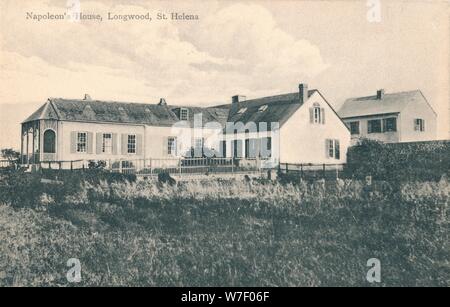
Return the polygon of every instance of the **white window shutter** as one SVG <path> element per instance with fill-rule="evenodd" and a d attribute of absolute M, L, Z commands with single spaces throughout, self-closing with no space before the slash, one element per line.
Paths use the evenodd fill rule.
<path fill-rule="evenodd" d="M 121 137 L 121 151 L 122 155 L 126 155 L 128 152 L 128 135 L 126 134 L 122 134 Z"/>
<path fill-rule="evenodd" d="M 118 135 L 115 133 L 113 133 L 112 136 L 112 153 L 113 155 L 117 155 L 118 151 L 117 153 L 117 139 Z"/>
<path fill-rule="evenodd" d="M 70 151 L 72 154 L 76 153 L 77 149 L 77 132 L 73 131 L 72 130 L 71 135 L 70 147 Z"/>
<path fill-rule="evenodd" d="M 321 110 L 321 123 L 324 124 L 325 124 L 325 109 L 323 108 L 319 109 Z"/>
<path fill-rule="evenodd" d="M 102 147 L 103 143 L 103 133 L 96 133 L 96 154 L 100 154 L 102 153 L 103 145 Z"/>
<path fill-rule="evenodd" d="M 314 123 L 314 108 L 309 108 L 310 114 L 310 123 Z"/>
<path fill-rule="evenodd" d="M 87 152 L 88 154 L 92 154 L 93 152 L 93 134 L 92 132 L 88 132 L 87 135 Z"/>
<path fill-rule="evenodd" d="M 142 140 L 142 136 L 141 134 L 137 134 L 136 137 L 136 154 L 138 155 L 142 155 L 143 149 L 142 151 L 143 147 L 142 149 L 143 144 Z"/>

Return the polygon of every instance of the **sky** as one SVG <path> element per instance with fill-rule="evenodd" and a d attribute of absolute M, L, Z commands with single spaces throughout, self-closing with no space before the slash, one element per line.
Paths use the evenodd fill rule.
<path fill-rule="evenodd" d="M 50 97 L 82 98 L 86 92 L 94 99 L 151 103 L 157 103 L 162 96 L 170 104 L 198 105 L 202 106 L 229 103 L 233 95 L 238 94 L 253 98 L 297 91 L 299 83 L 308 83 L 309 87 L 318 89 L 337 110 L 346 98 L 371 95 L 383 87 L 387 93 L 420 89 L 438 114 L 439 138 L 449 138 L 449 56 L 450 52 L 449 1 L 389 1 L 385 0 L 335 1 L 79 1 L 83 14 L 100 14 L 104 20 L 77 22 L 27 19 L 28 14 L 63 14 L 75 0 L 19 1 L 1 0 L 0 7 L 0 147 L 19 147 L 20 123 Z M 153 17 L 152 21 L 107 20 L 108 16 L 148 13 Z M 155 20 L 158 13 L 169 15 L 173 12 L 199 16 L 196 20 Z"/>

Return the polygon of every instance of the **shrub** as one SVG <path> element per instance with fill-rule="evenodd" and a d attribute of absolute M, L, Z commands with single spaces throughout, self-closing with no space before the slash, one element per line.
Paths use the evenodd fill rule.
<path fill-rule="evenodd" d="M 433 181 L 438 181 L 443 174 L 450 175 L 450 141 L 439 141 L 385 144 L 376 141 L 364 139 L 357 145 L 349 148 L 347 156 L 347 163 L 344 168 L 344 173 L 347 178 L 353 178 L 362 179 L 369 175 L 378 180 L 398 181 L 402 182 L 410 180 Z"/>

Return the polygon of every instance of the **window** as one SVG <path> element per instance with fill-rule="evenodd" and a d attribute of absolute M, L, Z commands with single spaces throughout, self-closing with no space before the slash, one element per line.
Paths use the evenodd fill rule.
<path fill-rule="evenodd" d="M 397 124 L 395 116 L 394 118 L 387 118 L 383 120 L 383 131 L 386 132 L 393 132 L 397 131 Z"/>
<path fill-rule="evenodd" d="M 204 142 L 204 138 L 196 138 L 194 141 L 194 156 L 197 157 L 203 157 Z"/>
<path fill-rule="evenodd" d="M 336 139 L 329 139 L 327 140 L 326 141 L 326 145 L 327 151 L 326 149 L 327 155 L 327 157 L 330 158 L 340 159 L 340 141 Z"/>
<path fill-rule="evenodd" d="M 186 108 L 181 108 L 180 111 L 180 120 L 181 120 L 185 121 L 188 120 L 189 114 L 189 110 Z"/>
<path fill-rule="evenodd" d="M 251 139 L 245 139 L 245 158 L 256 158 L 258 155 L 259 157 L 259 144 L 258 139 L 249 138 Z"/>
<path fill-rule="evenodd" d="M 325 112 L 323 108 L 322 109 L 318 103 L 314 103 L 313 107 L 311 108 L 310 109 L 310 122 L 316 124 L 324 124 L 325 122 Z"/>
<path fill-rule="evenodd" d="M 271 156 L 272 142 L 272 138 L 270 137 L 265 137 L 261 139 L 261 141 L 260 156 L 263 158 L 270 158 Z"/>
<path fill-rule="evenodd" d="M 127 150 L 128 153 L 131 154 L 135 154 L 136 152 L 136 135 L 128 135 Z"/>
<path fill-rule="evenodd" d="M 334 140 L 328 140 L 328 156 L 329 158 L 333 158 L 334 156 Z"/>
<path fill-rule="evenodd" d="M 419 131 L 421 132 L 425 131 L 425 124 L 423 119 L 415 119 L 414 122 L 414 129 L 415 131 Z"/>
<path fill-rule="evenodd" d="M 359 121 L 354 121 L 356 122 L 350 122 L 349 125 L 350 131 L 352 136 L 353 135 L 359 135 L 360 133 L 360 125 Z"/>
<path fill-rule="evenodd" d="M 235 158 L 242 158 L 242 140 L 234 140 L 232 143 L 233 147 L 232 145 L 233 150 L 232 150 L 234 159 Z"/>
<path fill-rule="evenodd" d="M 246 112 L 247 108 L 241 108 L 240 110 L 239 108 L 238 114 L 244 114 L 242 113 Z"/>
<path fill-rule="evenodd" d="M 107 154 L 111 154 L 112 152 L 112 134 L 110 133 L 104 133 L 102 137 L 102 152 Z"/>
<path fill-rule="evenodd" d="M 177 155 L 177 152 L 176 137 L 169 137 L 167 147 L 168 145 L 167 151 L 168 155 L 175 156 Z"/>
<path fill-rule="evenodd" d="M 321 111 L 320 107 L 314 107 L 314 123 L 320 123 L 321 121 Z"/>
<path fill-rule="evenodd" d="M 56 153 L 56 135 L 54 131 L 52 130 L 46 130 L 44 133 L 43 137 L 44 139 L 44 147 L 43 149 L 44 153 Z"/>
<path fill-rule="evenodd" d="M 266 105 L 262 105 L 264 106 L 260 106 L 258 110 L 260 112 L 265 112 L 263 111 L 267 110 L 268 106 Z"/>
<path fill-rule="evenodd" d="M 76 148 L 78 153 L 85 153 L 87 150 L 87 133 L 85 132 L 78 132 L 77 135 L 77 146 Z"/>
<path fill-rule="evenodd" d="M 381 120 L 369 120 L 368 123 L 368 133 L 381 133 L 382 131 Z"/>

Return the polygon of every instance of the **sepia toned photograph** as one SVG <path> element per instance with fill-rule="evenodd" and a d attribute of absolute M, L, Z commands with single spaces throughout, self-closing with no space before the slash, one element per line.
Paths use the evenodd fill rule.
<path fill-rule="evenodd" d="M 0 287 L 161 287 L 173 303 L 275 303 L 300 287 L 450 287 L 450 220 L 449 216 L 450 136 L 450 5 L 449 1 L 355 0 L 317 1 L 307 0 L 157 1 L 149 0 L 1 0 L 0 13 Z"/>

